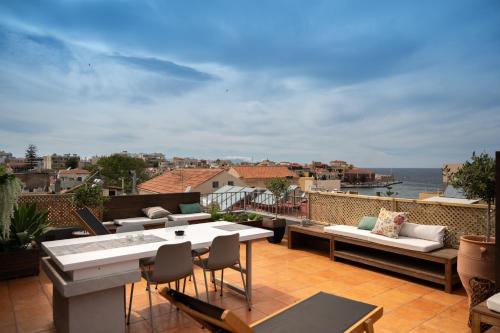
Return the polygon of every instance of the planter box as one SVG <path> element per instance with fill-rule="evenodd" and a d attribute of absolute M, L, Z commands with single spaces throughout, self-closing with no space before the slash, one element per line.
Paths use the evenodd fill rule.
<path fill-rule="evenodd" d="M 8 251 L 4 251 L 0 252 L 0 280 L 4 280 L 37 275 L 39 274 L 39 251 L 37 247 L 32 249 L 19 249 Z"/>
<path fill-rule="evenodd" d="M 265 229 L 271 230 L 275 233 L 273 237 L 269 237 L 267 238 L 268 242 L 275 244 L 277 244 L 281 243 L 282 239 L 283 239 L 286 227 L 286 220 L 284 219 L 279 218 L 277 219 L 265 218 L 261 226 Z"/>
<path fill-rule="evenodd" d="M 249 221 L 237 222 L 237 223 L 254 227 L 261 228 L 262 228 L 262 221 L 261 221 L 247 220 Z"/>

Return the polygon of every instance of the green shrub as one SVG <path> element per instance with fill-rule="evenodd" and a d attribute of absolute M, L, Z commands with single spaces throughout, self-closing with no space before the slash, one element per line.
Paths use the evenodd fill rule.
<path fill-rule="evenodd" d="M 38 237 L 44 234 L 50 227 L 50 223 L 48 220 L 48 211 L 37 212 L 36 203 L 31 204 L 21 203 L 14 211 L 10 226 L 10 231 L 11 239 L 16 241 L 18 246 L 25 247 Z"/>

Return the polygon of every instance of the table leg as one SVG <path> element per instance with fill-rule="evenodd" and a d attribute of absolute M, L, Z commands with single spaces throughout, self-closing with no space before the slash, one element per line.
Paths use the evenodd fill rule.
<path fill-rule="evenodd" d="M 251 301 L 252 297 L 252 241 L 248 241 L 244 244 L 246 244 L 246 265 L 245 269 L 246 273 L 246 281 L 247 293 L 249 301 Z"/>
<path fill-rule="evenodd" d="M 480 315 L 479 313 L 473 312 L 472 317 L 471 333 L 480 333 L 481 330 L 480 329 L 481 324 Z"/>

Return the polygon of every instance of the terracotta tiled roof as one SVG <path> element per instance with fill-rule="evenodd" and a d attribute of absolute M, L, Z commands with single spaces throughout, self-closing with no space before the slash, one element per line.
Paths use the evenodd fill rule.
<path fill-rule="evenodd" d="M 349 169 L 344 172 L 347 174 L 369 174 L 374 173 L 374 171 L 369 169 L 353 168 L 354 169 Z"/>
<path fill-rule="evenodd" d="M 236 171 L 241 178 L 252 179 L 261 179 L 280 178 L 291 177 L 296 178 L 297 176 L 294 172 L 290 170 L 285 166 L 233 166 L 232 168 Z"/>
<path fill-rule="evenodd" d="M 171 171 L 165 171 L 162 175 L 158 176 L 136 186 L 140 189 L 157 193 L 173 193 L 184 192 L 188 186 L 194 188 L 200 185 L 224 171 L 223 169 L 200 169 L 197 168 L 193 169 L 178 169 Z"/>
<path fill-rule="evenodd" d="M 87 170 L 83 169 L 78 169 L 79 168 L 75 169 L 65 170 L 61 170 L 60 169 L 59 174 L 87 174 L 91 173 Z"/>

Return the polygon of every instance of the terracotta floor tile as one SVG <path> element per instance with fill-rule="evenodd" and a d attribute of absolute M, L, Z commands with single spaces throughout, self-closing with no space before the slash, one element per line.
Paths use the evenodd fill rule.
<path fill-rule="evenodd" d="M 16 333 L 18 332 L 17 327 L 15 324 L 13 325 L 0 325 L 0 332 L 3 333 Z"/>
<path fill-rule="evenodd" d="M 2 331 L 2 327 L 7 326 L 15 325 L 16 321 L 15 319 L 14 312 L 9 309 L 0 308 L 0 332 Z"/>
<path fill-rule="evenodd" d="M 458 321 L 451 319 L 445 315 L 439 315 L 425 322 L 425 326 L 440 330 L 443 332 L 456 333 L 461 333 L 470 332 L 470 328 L 468 326 L 466 321 Z"/>
<path fill-rule="evenodd" d="M 253 309 L 248 312 L 244 297 L 225 288 L 222 299 L 209 285 L 209 298 L 213 304 L 229 309 L 247 323 L 252 323 L 289 305 L 321 291 L 341 296 L 348 297 L 384 307 L 384 316 L 375 325 L 377 333 L 414 332 L 468 332 L 467 319 L 468 304 L 464 291 L 460 289 L 451 295 L 445 293 L 438 288 L 379 271 L 364 268 L 344 262 L 333 262 L 325 255 L 303 250 L 287 250 L 285 242 L 280 245 L 270 244 L 265 241 L 254 243 Z M 42 272 L 39 277 L 0 282 L 0 304 L 0 332 L 54 332 L 50 305 L 52 289 L 49 279 Z M 180 333 L 189 332 L 204 332 L 193 320 L 184 316 L 171 306 L 167 300 L 157 293 L 165 287 L 161 285 L 158 291 L 153 291 L 153 307 L 155 331 Z M 127 328 L 127 332 L 150 332 L 149 319 L 149 305 L 145 280 L 141 280 L 135 287 L 131 325 Z M 205 300 L 205 289 L 202 272 L 199 268 L 195 268 L 197 284 L 201 297 Z M 241 283 L 239 273 L 228 270 L 225 274 L 225 281 L 237 285 Z M 188 282 L 185 291 L 194 296 L 193 282 Z M 13 319 L 18 326 L 12 326 Z M 244 246 L 241 254 L 244 258 Z M 127 285 L 127 297 L 130 289 Z"/>

